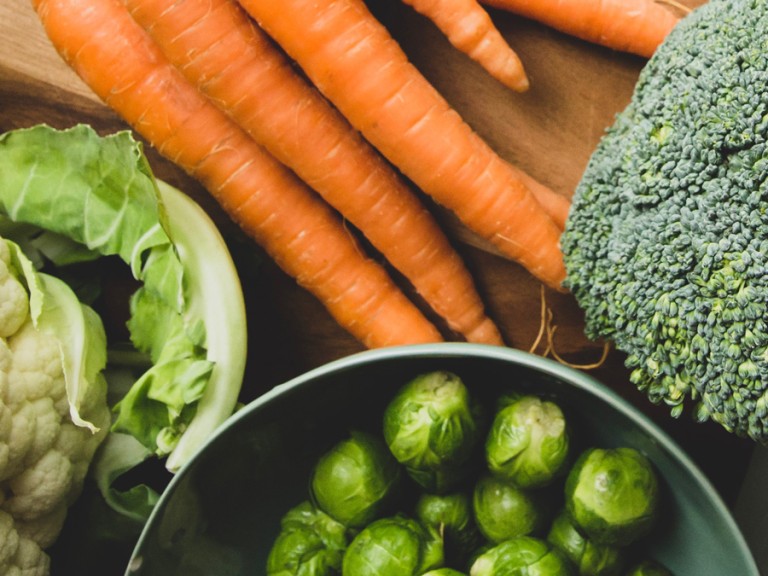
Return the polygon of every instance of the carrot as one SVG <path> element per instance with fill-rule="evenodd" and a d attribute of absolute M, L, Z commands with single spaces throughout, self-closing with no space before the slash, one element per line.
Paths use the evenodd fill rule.
<path fill-rule="evenodd" d="M 449 327 L 473 343 L 503 344 L 499 330 L 487 316 L 471 275 L 431 214 L 389 165 L 308 82 L 297 74 L 292 64 L 232 0 L 122 0 L 132 15 L 150 34 L 169 60 L 194 84 L 280 161 L 287 165 L 365 235 L 376 249 L 407 278 L 435 312 L 445 318 Z"/>
<path fill-rule="evenodd" d="M 337 321 L 368 347 L 436 341 L 442 338 L 436 329 L 392 282 L 385 270 L 369 258 L 364 257 L 334 211 L 204 97 L 172 67 L 119 0 L 32 0 L 46 31 L 59 53 L 97 94 L 163 154 L 200 180 L 228 213 L 289 274 L 321 300 Z"/>
<path fill-rule="evenodd" d="M 556 29 L 584 40 L 617 50 L 637 54 L 648 59 L 680 19 L 657 0 L 481 0 L 488 6 L 509 11 L 540 22 Z"/>
<path fill-rule="evenodd" d="M 304 70 L 314 83 L 367 139 L 423 191 L 451 211 L 470 229 L 493 244 L 506 256 L 519 262 L 548 285 L 560 289 L 565 272 L 559 241 L 561 230 L 544 211 L 515 169 L 494 152 L 471 128 L 409 61 L 399 45 L 369 11 L 362 0 L 240 0 L 241 4 Z"/>
<path fill-rule="evenodd" d="M 451 44 L 484 67 L 491 75 L 515 91 L 522 92 L 529 88 L 529 81 L 520 59 L 496 27 L 489 15 L 477 0 L 404 0 L 405 3 L 411 5 L 416 11 L 430 19 L 445 35 Z"/>
<path fill-rule="evenodd" d="M 519 179 L 525 184 L 541 205 L 544 210 L 558 227 L 562 231 L 565 227 L 571 204 L 570 199 L 546 186 L 522 170 L 512 167 L 516 172 Z"/>

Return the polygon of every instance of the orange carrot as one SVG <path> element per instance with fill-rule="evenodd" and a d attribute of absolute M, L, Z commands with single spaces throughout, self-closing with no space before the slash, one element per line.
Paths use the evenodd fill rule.
<path fill-rule="evenodd" d="M 481 65 L 494 77 L 512 89 L 521 92 L 529 89 L 529 81 L 519 57 L 498 30 L 489 15 L 477 0 L 404 0 L 405 3 L 411 5 L 416 11 L 430 19 L 445 35 L 452 45 L 466 54 Z"/>
<path fill-rule="evenodd" d="M 561 231 L 564 230 L 571 205 L 571 200 L 565 196 L 556 192 L 535 179 L 525 172 L 512 166 L 518 177 L 533 194 L 546 212 Z"/>
<path fill-rule="evenodd" d="M 235 221 L 259 242 L 278 264 L 321 300 L 338 322 L 368 346 L 373 347 L 441 340 L 440 335 L 373 260 L 364 257 L 334 211 L 204 97 L 173 68 L 119 0 L 32 0 L 49 38 L 62 56 L 96 93 L 163 154 L 199 179 Z"/>
<path fill-rule="evenodd" d="M 657 0 L 481 0 L 489 6 L 509 11 L 540 22 L 570 35 L 617 50 L 637 54 L 648 59 L 680 19 Z"/>
<path fill-rule="evenodd" d="M 297 74 L 292 64 L 232 0 L 123 0 L 134 18 L 146 29 L 167 57 L 195 85 L 280 161 L 287 165 L 361 231 L 391 264 L 404 275 L 432 308 L 445 319 L 451 329 L 463 335 L 468 341 L 491 344 L 503 344 L 499 330 L 487 316 L 471 275 L 431 214 L 388 164 L 309 83 Z"/>
<path fill-rule="evenodd" d="M 240 0 L 241 4 L 304 70 L 314 83 L 368 140 L 422 190 L 451 211 L 469 228 L 495 245 L 501 253 L 519 262 L 548 285 L 560 289 L 565 272 L 559 241 L 561 230 L 546 213 L 515 170 L 489 147 L 415 68 L 397 43 L 360 0 Z"/>

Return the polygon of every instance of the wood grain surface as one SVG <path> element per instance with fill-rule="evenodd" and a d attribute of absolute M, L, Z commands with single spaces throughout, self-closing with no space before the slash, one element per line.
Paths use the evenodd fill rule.
<path fill-rule="evenodd" d="M 525 19 L 497 11 L 490 11 L 499 28 L 519 53 L 531 78 L 531 91 L 521 95 L 505 89 L 464 56 L 454 50 L 430 23 L 399 2 L 371 1 L 371 7 L 392 32 L 415 63 L 471 125 L 501 154 L 562 194 L 570 196 L 600 135 L 629 100 L 644 60 L 580 41 Z M 325 362 L 363 350 L 361 345 L 336 325 L 321 305 L 275 267 L 257 246 L 248 239 L 228 220 L 202 187 L 148 146 L 147 152 L 157 175 L 188 192 L 208 210 L 227 238 L 241 272 L 249 314 L 250 354 L 242 400 L 247 401 L 278 383 Z M 104 106 L 54 52 L 27 0 L 3 0 L 0 4 L 0 132 L 44 122 L 60 128 L 87 121 L 103 134 L 128 127 Z M 489 312 L 499 324 L 510 346 L 528 351 L 540 328 L 540 285 L 520 267 L 494 253 L 435 206 L 433 207 L 453 235 L 485 298 Z M 629 383 L 621 354 L 612 350 L 605 364 L 591 373 L 634 403 L 679 441 L 730 503 L 735 498 L 752 447 L 713 425 L 696 425 L 686 416 L 674 421 L 665 408 L 653 406 Z M 583 316 L 571 296 L 547 291 L 546 296 L 557 328 L 555 344 L 561 356 L 573 363 L 594 362 L 601 354 L 603 344 L 590 342 L 583 334 Z M 121 316 L 117 313 L 114 322 L 117 330 Z"/>

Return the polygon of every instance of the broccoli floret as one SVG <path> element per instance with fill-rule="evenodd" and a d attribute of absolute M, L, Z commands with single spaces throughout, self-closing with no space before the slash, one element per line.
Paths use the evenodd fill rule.
<path fill-rule="evenodd" d="M 668 404 L 676 417 L 691 402 L 698 420 L 712 419 L 734 433 L 761 441 L 768 439 L 768 173 L 768 4 L 767 0 L 712 0 L 682 19 L 643 69 L 628 107 L 619 114 L 598 145 L 577 188 L 562 243 L 567 271 L 566 284 L 584 311 L 587 336 L 611 340 L 625 354 L 632 381 L 655 402 Z"/>

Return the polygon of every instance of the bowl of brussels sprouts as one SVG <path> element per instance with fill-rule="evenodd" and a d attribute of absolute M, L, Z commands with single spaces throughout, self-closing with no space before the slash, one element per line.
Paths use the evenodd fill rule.
<path fill-rule="evenodd" d="M 509 348 L 455 343 L 387 348 L 365 352 L 335 361 L 274 388 L 236 413 L 168 484 L 139 539 L 125 575 L 137 575 L 398 576 L 501 576 L 508 575 L 574 576 L 759 575 L 756 565 L 730 512 L 704 475 L 674 441 L 634 407 L 589 375 L 547 359 Z"/>

